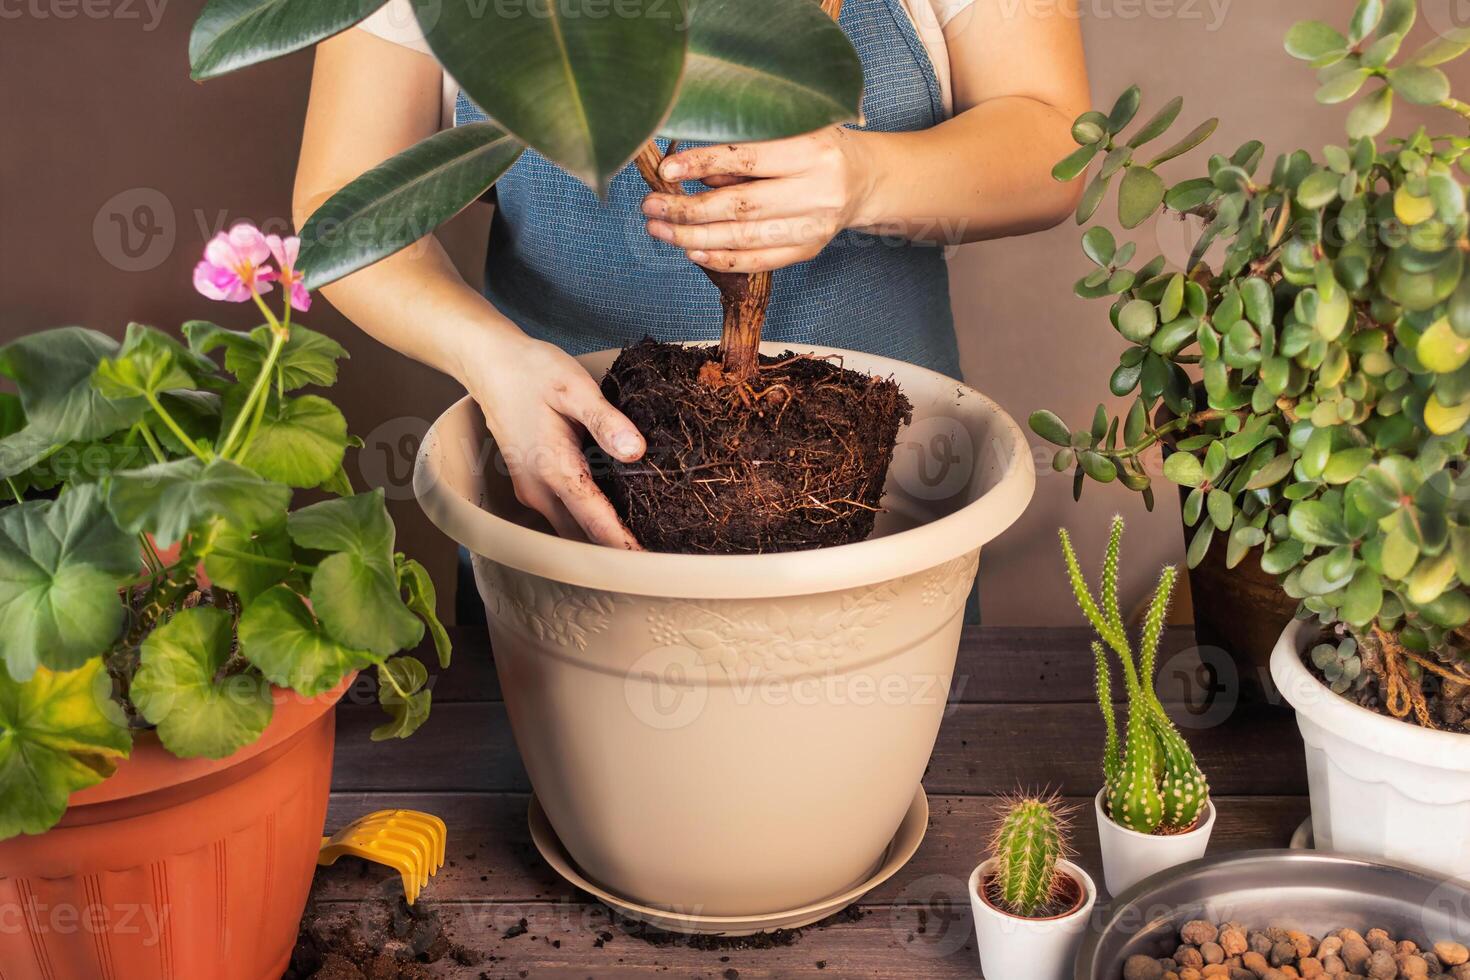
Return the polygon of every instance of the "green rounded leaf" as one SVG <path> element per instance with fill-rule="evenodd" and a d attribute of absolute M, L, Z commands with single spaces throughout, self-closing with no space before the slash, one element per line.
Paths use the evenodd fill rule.
<path fill-rule="evenodd" d="M 1162 135 L 1173 123 L 1177 118 L 1184 102 L 1182 96 L 1176 96 L 1167 103 L 1129 139 L 1128 145 L 1135 148 L 1140 146 Z"/>
<path fill-rule="evenodd" d="M 1387 74 L 1388 83 L 1396 93 L 1411 103 L 1422 105 L 1437 105 L 1450 97 L 1451 89 L 1448 77 L 1438 68 L 1419 64 L 1392 69 Z"/>
<path fill-rule="evenodd" d="M 1154 167 L 1184 154 L 1202 143 L 1212 135 L 1218 126 L 1218 118 L 1211 118 L 1200 124 L 1183 138 L 1160 153 L 1150 161 L 1149 166 Z"/>
<path fill-rule="evenodd" d="M 1058 446 L 1069 447 L 1071 443 L 1071 433 L 1065 423 L 1055 414 L 1048 410 L 1039 410 L 1034 412 L 1029 416 L 1028 423 L 1031 429 L 1048 441 Z"/>
<path fill-rule="evenodd" d="M 764 140 L 793 136 L 857 118 L 863 89 L 862 66 L 846 35 L 818 4 L 778 0 L 700 0 L 690 3 L 689 45 L 683 78 L 674 107 L 658 132 L 669 138 L 718 142 Z"/>
<path fill-rule="evenodd" d="M 392 659 L 379 666 L 379 700 L 390 720 L 374 728 L 370 736 L 373 741 L 406 738 L 419 728 L 428 717 L 431 705 L 431 691 L 424 689 L 428 679 L 427 669 L 418 660 L 404 655 Z"/>
<path fill-rule="evenodd" d="M 65 811 L 71 793 L 104 781 L 129 754 L 132 740 L 125 720 L 111 700 L 111 680 L 99 658 L 93 658 L 76 670 L 59 673 L 40 668 L 28 681 L 19 682 L 0 669 L 0 841 L 22 834 L 41 834 L 55 825 Z"/>
<path fill-rule="evenodd" d="M 1183 452 L 1174 452 L 1165 459 L 1163 468 L 1165 477 L 1177 484 L 1189 487 L 1197 487 L 1204 482 L 1203 466 L 1197 458 L 1191 454 Z"/>
<path fill-rule="evenodd" d="M 291 501 L 290 489 L 264 479 L 242 466 L 217 457 L 207 464 L 191 457 L 114 474 L 107 505 L 120 526 L 131 533 L 146 532 L 154 535 L 160 545 L 169 546 L 210 519 L 221 518 L 243 532 L 276 523 Z"/>
<path fill-rule="evenodd" d="M 1143 166 L 1135 165 L 1128 168 L 1120 183 L 1118 201 L 1119 220 L 1124 228 L 1135 228 L 1150 217 L 1163 201 L 1166 188 L 1164 182 L 1153 170 Z"/>
<path fill-rule="evenodd" d="M 1293 504 L 1288 514 L 1288 526 L 1293 536 L 1306 544 L 1333 547 L 1347 543 L 1349 539 L 1344 528 L 1340 510 L 1319 499 L 1299 501 Z"/>
<path fill-rule="evenodd" d="M 270 722 L 274 706 L 269 686 L 256 672 L 224 673 L 235 639 L 231 612 L 217 607 L 196 607 L 182 610 L 148 636 L 140 647 L 140 666 L 128 690 L 132 700 L 145 719 L 156 726 L 160 740 L 177 757 L 221 759 L 256 741 Z"/>
<path fill-rule="evenodd" d="M 209 0 L 194 24 L 189 43 L 189 60 L 193 79 L 203 80 L 303 49 L 339 32 L 364 19 L 384 4 L 385 0 Z"/>
<path fill-rule="evenodd" d="M 117 526 L 104 505 L 96 484 L 85 484 L 71 488 L 55 501 L 32 501 L 0 509 L 0 653 L 11 677 L 23 682 L 31 678 L 38 666 L 62 670 L 76 669 L 105 651 L 116 637 L 123 621 L 123 608 L 116 589 L 141 569 L 135 542 Z"/>
<path fill-rule="evenodd" d="M 1393 88 L 1385 84 L 1372 94 L 1361 100 L 1349 113 L 1346 124 L 1346 129 L 1349 137 L 1355 140 L 1375 136 L 1382 132 L 1390 120 L 1392 111 Z"/>
<path fill-rule="evenodd" d="M 132 398 L 119 401 L 107 398 L 92 385 L 92 377 L 100 363 L 118 352 L 118 343 L 100 333 L 79 327 L 65 327 L 28 335 L 0 348 L 0 373 L 15 381 L 27 424 L 25 431 L 39 440 L 55 444 L 96 440 L 128 427 L 141 418 L 146 407 L 142 399 Z"/>
<path fill-rule="evenodd" d="M 442 131 L 387 160 L 342 187 L 311 216 L 302 230 L 303 245 L 299 261 L 309 287 L 314 290 L 370 265 L 418 241 L 480 197 L 513 164 L 524 146 L 493 123 L 477 122 Z"/>
<path fill-rule="evenodd" d="M 291 487 L 308 488 L 320 485 L 336 473 L 342 462 L 347 443 L 347 423 L 341 412 L 330 401 L 318 396 L 306 395 L 270 405 L 264 410 L 258 430 L 239 460 L 242 465 L 268 479 Z"/>
<path fill-rule="evenodd" d="M 1157 311 L 1153 304 L 1141 299 L 1135 299 L 1127 302 L 1118 313 L 1118 330 L 1125 338 L 1135 343 L 1145 343 L 1156 329 L 1158 324 Z"/>
<path fill-rule="evenodd" d="M 238 632 L 242 654 L 273 683 L 308 696 L 315 696 L 332 689 L 349 673 L 371 665 L 380 659 L 369 652 L 350 648 L 333 639 L 315 620 L 302 598 L 285 585 L 277 585 L 258 596 L 241 613 Z"/>
<path fill-rule="evenodd" d="M 1303 60 L 1312 61 L 1334 52 L 1348 48 L 1348 40 L 1328 24 L 1318 21 L 1302 21 L 1293 25 L 1286 34 L 1284 44 L 1286 51 L 1294 57 Z"/>
<path fill-rule="evenodd" d="M 1138 109 L 1141 102 L 1141 90 L 1136 84 L 1123 91 L 1108 114 L 1108 132 L 1115 134 L 1119 132 L 1130 123 Z"/>

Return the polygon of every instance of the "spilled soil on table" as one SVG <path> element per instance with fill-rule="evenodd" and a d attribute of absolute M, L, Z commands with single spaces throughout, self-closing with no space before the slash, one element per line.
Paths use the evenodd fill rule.
<path fill-rule="evenodd" d="M 289 967 L 282 980 L 432 980 L 443 973 L 433 965 L 443 962 L 469 967 L 477 965 L 487 958 L 483 952 L 455 941 L 432 908 L 408 906 L 401 897 L 395 903 L 380 899 L 364 901 L 361 914 L 346 919 L 319 917 L 315 907 L 307 907 Z"/>
<path fill-rule="evenodd" d="M 763 356 L 755 378 L 733 383 L 721 373 L 718 348 L 670 345 L 645 340 L 622 351 L 602 382 L 603 394 L 643 432 L 649 448 L 642 460 L 626 465 L 594 452 L 593 473 L 638 542 L 652 551 L 723 554 L 793 551 L 849 543 L 865 539 L 872 531 L 899 428 L 911 419 L 912 406 L 894 381 L 847 370 L 835 360 L 802 355 Z"/>

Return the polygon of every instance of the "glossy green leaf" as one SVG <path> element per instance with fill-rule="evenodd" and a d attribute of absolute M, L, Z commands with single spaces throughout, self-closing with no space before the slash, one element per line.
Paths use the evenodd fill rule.
<path fill-rule="evenodd" d="M 0 373 L 15 381 L 27 423 L 26 431 L 36 438 L 54 444 L 97 440 L 131 425 L 141 417 L 146 406 L 138 399 L 115 401 L 105 397 L 93 387 L 91 379 L 99 363 L 117 352 L 119 344 L 98 332 L 78 327 L 65 327 L 29 335 L 0 348 Z"/>
<path fill-rule="evenodd" d="M 310 288 L 316 289 L 372 264 L 420 240 L 477 199 L 514 163 L 524 146 L 493 123 L 477 122 L 441 131 L 378 165 L 345 185 L 312 214 L 302 231 L 303 247 L 298 261 Z M 446 0 L 446 11 L 470 0 Z M 522 17 L 525 22 L 545 22 L 546 18 Z"/>
<path fill-rule="evenodd" d="M 1348 136 L 1353 139 L 1376 136 L 1388 125 L 1392 110 L 1393 90 L 1389 85 L 1384 85 L 1373 93 L 1359 101 L 1349 113 L 1346 125 Z"/>
<path fill-rule="evenodd" d="M 1304 500 L 1293 504 L 1288 514 L 1289 527 L 1294 537 L 1308 544 L 1323 546 L 1337 546 L 1347 542 L 1348 538 L 1342 524 L 1341 512 L 1322 500 Z"/>
<path fill-rule="evenodd" d="M 1163 470 L 1166 478 L 1182 486 L 1197 487 L 1204 481 L 1203 467 L 1199 460 L 1191 454 L 1182 452 L 1171 453 L 1165 460 Z"/>
<path fill-rule="evenodd" d="M 1048 410 L 1039 410 L 1032 413 L 1027 420 L 1031 429 L 1048 441 L 1056 445 L 1066 447 L 1071 445 L 1071 433 L 1065 423 L 1056 415 Z"/>
<path fill-rule="evenodd" d="M 440 667 L 447 669 L 450 665 L 452 646 L 448 633 L 437 615 L 437 596 L 434 584 L 426 569 L 417 561 L 403 558 L 399 555 L 397 562 L 400 590 L 404 593 L 407 607 L 423 621 L 432 638 Z"/>
<path fill-rule="evenodd" d="M 481 153 L 481 161 L 464 180 L 463 189 L 479 183 L 481 192 L 513 161 L 515 141 L 529 145 L 577 179 L 601 192 L 611 177 L 626 164 L 669 114 L 682 73 L 690 32 L 683 0 L 624 0 L 612 17 L 603 0 L 561 0 L 530 10 L 518 5 L 486 5 L 480 0 L 413 0 L 418 20 L 433 53 L 470 99 L 513 138 L 480 136 L 481 141 L 506 139 L 502 149 Z M 312 264 L 313 283 L 323 282 L 320 264 Z M 433 228 L 420 216 L 417 238 Z M 463 128 L 438 134 L 448 141 Z M 479 194 L 464 198 L 450 215 Z"/>
<path fill-rule="evenodd" d="M 196 388 L 196 374 L 212 373 L 213 366 L 163 332 L 132 322 L 128 327 L 124 342 L 116 353 L 99 361 L 93 376 L 93 385 L 103 397 L 116 401 L 159 395 L 166 390 Z"/>
<path fill-rule="evenodd" d="M 335 640 L 315 620 L 303 599 L 285 585 L 278 585 L 257 596 L 243 611 L 239 619 L 238 634 L 242 652 L 271 682 L 308 696 L 315 696 L 334 688 L 348 673 L 371 665 L 380 659 L 369 652 L 348 647 Z"/>
<path fill-rule="evenodd" d="M 1288 53 L 1298 59 L 1312 61 L 1334 51 L 1338 51 L 1348 47 L 1348 41 L 1337 30 L 1322 22 L 1309 20 L 1295 23 L 1285 36 L 1285 48 Z"/>
<path fill-rule="evenodd" d="M 1391 69 L 1387 75 L 1387 81 L 1395 93 L 1411 103 L 1422 105 L 1436 105 L 1448 98 L 1451 90 L 1449 80 L 1443 71 L 1437 68 L 1420 64 Z"/>
<path fill-rule="evenodd" d="M 847 36 L 817 4 L 782 0 L 698 0 L 690 3 L 689 44 L 683 79 L 672 111 L 658 132 L 669 138 L 720 142 L 766 140 L 792 136 L 855 119 L 859 114 L 863 85 L 862 67 Z"/>
<path fill-rule="evenodd" d="M 1110 133 L 1117 134 L 1131 122 L 1138 109 L 1141 102 L 1141 91 L 1138 85 L 1133 85 L 1124 91 L 1115 102 L 1108 115 L 1108 129 Z"/>
<path fill-rule="evenodd" d="M 1075 213 L 1075 220 L 1079 225 L 1085 223 L 1095 214 L 1110 183 L 1110 179 L 1103 176 L 1099 173 L 1089 182 L 1079 200 Z"/>
<path fill-rule="evenodd" d="M 1150 161 L 1149 166 L 1154 167 L 1180 156 L 1201 144 L 1212 135 L 1218 126 L 1218 119 L 1211 118 L 1197 126 L 1177 142 L 1161 152 Z"/>
<path fill-rule="evenodd" d="M 1124 174 L 1119 187 L 1118 204 L 1119 220 L 1123 227 L 1131 229 L 1141 224 L 1155 212 L 1163 201 L 1166 188 L 1162 179 L 1152 170 L 1146 167 L 1135 165 L 1128 168 Z"/>
<path fill-rule="evenodd" d="M 208 0 L 195 23 L 190 37 L 189 54 L 192 78 L 203 80 L 306 48 L 359 22 L 383 5 L 386 0 Z"/>
<path fill-rule="evenodd" d="M 333 639 L 352 648 L 368 651 L 381 657 L 418 645 L 425 626 L 402 601 L 394 558 L 394 528 L 386 509 L 381 489 L 366 493 L 317 503 L 290 514 L 287 531 L 297 546 L 332 553 L 319 562 L 311 578 L 311 598 L 316 615 Z"/>
<path fill-rule="evenodd" d="M 236 593 L 245 602 L 285 580 L 292 572 L 290 543 L 283 520 L 252 532 L 243 532 L 229 525 L 222 528 L 213 540 L 214 549 L 205 558 L 205 571 L 212 583 Z"/>
<path fill-rule="evenodd" d="M 346 350 L 330 336 L 294 323 L 277 359 L 275 384 L 287 393 L 308 385 L 329 386 L 336 384 L 338 373 L 337 361 L 348 357 Z M 231 331 L 204 321 L 189 321 L 181 327 L 192 349 L 201 354 L 207 354 L 219 348 L 225 349 L 224 366 L 241 382 L 248 385 L 257 377 L 271 346 L 272 336 L 270 328 L 264 325 L 247 332 Z"/>
<path fill-rule="evenodd" d="M 11 677 L 21 681 L 29 680 L 39 666 L 61 670 L 72 670 L 104 652 L 116 637 L 123 621 L 123 607 L 116 590 L 141 569 L 135 542 L 114 523 L 95 484 L 73 487 L 55 501 L 36 500 L 0 509 L 0 653 Z"/>
<path fill-rule="evenodd" d="M 125 719 L 111 701 L 111 681 L 99 658 L 93 658 L 76 670 L 55 673 L 41 668 L 29 679 L 21 683 L 0 670 L 0 841 L 22 834 L 41 834 L 53 827 L 64 813 L 71 794 L 106 780 L 131 750 L 131 738 Z"/>
<path fill-rule="evenodd" d="M 270 689 L 261 676 L 253 672 L 224 673 L 234 642 L 234 619 L 228 610 L 215 607 L 196 607 L 178 611 L 169 621 L 153 630 L 140 647 L 140 666 L 128 690 L 131 699 L 145 719 L 156 726 L 161 743 L 174 755 L 183 758 L 223 759 L 257 740 L 271 720 L 273 705 Z"/>
<path fill-rule="evenodd" d="M 1087 230 L 1082 237 L 1083 252 L 1099 266 L 1106 266 L 1111 263 L 1116 253 L 1116 242 L 1110 230 L 1102 226 L 1096 226 Z"/>
<path fill-rule="evenodd" d="M 1137 130 L 1128 142 L 1128 146 L 1136 148 L 1162 135 L 1178 117 L 1183 103 L 1183 97 L 1176 96 L 1163 106 L 1150 120 Z"/>
<path fill-rule="evenodd" d="M 1051 172 L 1053 179 L 1064 182 L 1072 180 L 1081 175 L 1096 156 L 1099 150 L 1099 144 L 1089 144 L 1080 147 L 1054 165 Z"/>
<path fill-rule="evenodd" d="M 1118 313 L 1118 330 L 1127 339 L 1135 343 L 1145 343 L 1157 328 L 1158 320 L 1156 308 L 1145 300 L 1134 299 L 1127 302 Z"/>
<path fill-rule="evenodd" d="M 108 497 L 108 507 L 121 528 L 133 533 L 146 532 L 154 535 L 160 545 L 169 546 L 211 519 L 221 518 L 244 532 L 277 522 L 291 500 L 289 488 L 267 481 L 240 465 L 218 458 L 206 464 L 192 457 L 114 475 Z"/>

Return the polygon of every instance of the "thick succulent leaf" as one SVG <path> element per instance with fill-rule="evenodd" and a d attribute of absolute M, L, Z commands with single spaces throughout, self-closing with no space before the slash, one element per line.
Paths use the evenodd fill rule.
<path fill-rule="evenodd" d="M 447 632 L 437 615 L 436 609 L 437 599 L 435 586 L 426 569 L 418 561 L 400 558 L 397 559 L 400 589 L 405 594 L 408 608 L 423 620 L 433 640 L 440 668 L 449 668 L 453 647 Z"/>
<path fill-rule="evenodd" d="M 666 119 L 682 74 L 689 32 L 683 0 L 624 0 L 612 17 L 603 0 L 561 0 L 527 9 L 518 5 L 486 4 L 481 0 L 412 0 L 430 48 L 468 96 L 505 130 L 599 192 Z"/>
<path fill-rule="evenodd" d="M 385 656 L 416 645 L 423 638 L 424 624 L 402 600 L 394 555 L 395 532 L 380 490 L 321 502 L 292 513 L 288 519 L 288 533 L 299 547 L 329 552 L 312 573 L 310 595 L 315 612 L 331 636 L 344 645 Z"/>
<path fill-rule="evenodd" d="M 272 397 L 262 413 L 260 425 L 238 463 L 269 480 L 297 488 L 316 487 L 331 478 L 341 466 L 347 443 L 347 423 L 341 412 L 327 399 L 312 394 L 282 401 Z M 243 402 L 245 395 L 243 387 L 233 400 Z"/>
<path fill-rule="evenodd" d="M 315 696 L 331 689 L 353 670 L 359 670 L 378 661 L 371 653 L 347 647 L 333 639 L 315 620 L 302 598 L 285 585 L 278 585 L 261 594 L 248 604 L 240 616 L 238 633 L 243 655 L 273 683 L 309 696 Z"/>
<path fill-rule="evenodd" d="M 1119 220 L 1124 228 L 1135 228 L 1150 217 L 1163 201 L 1166 189 L 1163 180 L 1152 170 L 1146 167 L 1135 165 L 1128 168 L 1120 183 L 1118 200 Z"/>
<path fill-rule="evenodd" d="M 98 439 L 131 425 L 141 417 L 146 406 L 141 399 L 110 400 L 94 388 L 91 379 L 99 363 L 118 352 L 118 343 L 100 333 L 80 327 L 66 327 L 29 335 L 0 348 L 0 373 L 16 382 L 31 438 L 57 444 Z"/>
<path fill-rule="evenodd" d="M 276 383 L 287 392 L 309 385 L 328 387 L 336 384 L 338 373 L 337 361 L 349 357 L 347 351 L 331 337 L 297 324 L 292 324 L 288 338 L 278 355 Z M 204 321 L 189 321 L 182 328 L 193 350 L 205 355 L 222 346 L 225 351 L 225 367 L 243 384 L 250 384 L 258 375 L 270 348 L 272 339 L 270 327 L 263 325 L 248 332 L 232 331 Z"/>
<path fill-rule="evenodd" d="M 192 77 L 196 80 L 211 78 L 308 47 L 361 21 L 384 4 L 386 0 L 210 0 L 197 18 L 190 37 L 189 56 Z"/>
<path fill-rule="evenodd" d="M 812 0 L 691 0 L 688 50 L 684 75 L 672 112 L 659 130 L 662 136 L 686 140 L 743 141 L 787 137 L 855 119 L 859 115 L 863 84 L 861 62 L 843 31 Z"/>
<path fill-rule="evenodd" d="M 294 574 L 288 564 L 293 556 L 283 520 L 278 523 L 247 533 L 226 524 L 214 538 L 214 548 L 205 559 L 205 572 L 213 584 L 235 592 L 246 604 L 256 596 Z M 220 552 L 235 552 L 267 559 L 263 562 L 236 557 Z"/>
<path fill-rule="evenodd" d="M 128 531 L 151 533 L 162 546 L 169 546 L 211 518 L 226 518 L 228 523 L 245 532 L 275 523 L 290 503 L 291 489 L 264 479 L 240 465 L 218 458 L 206 464 L 190 457 L 114 475 L 107 504 L 118 524 Z"/>
<path fill-rule="evenodd" d="M 100 361 L 93 376 L 93 384 L 104 397 L 114 400 L 122 400 L 157 395 L 166 390 L 196 388 L 196 374 L 213 374 L 214 365 L 160 331 L 135 323 L 130 323 L 122 346 L 115 354 Z"/>
<path fill-rule="evenodd" d="M 311 288 L 318 288 L 374 263 L 418 241 L 480 197 L 510 167 L 525 147 L 495 124 L 480 122 L 445 130 L 405 150 L 343 186 L 311 216 L 302 231 L 303 247 L 299 263 Z M 491 15 L 482 19 L 494 27 L 501 22 Z M 523 16 L 522 21 L 540 22 L 543 18 Z M 448 0 L 448 8 L 467 0 Z"/>
<path fill-rule="evenodd" d="M 273 703 L 269 686 L 259 674 L 249 671 L 220 676 L 230 656 L 233 639 L 233 619 L 226 609 L 211 607 L 196 607 L 180 611 L 171 620 L 153 630 L 141 646 L 139 668 L 129 688 L 130 698 L 144 717 L 156 726 L 161 742 L 175 757 L 223 759 L 257 740 L 271 720 Z"/>
<path fill-rule="evenodd" d="M 60 673 L 42 669 L 25 682 L 17 682 L 0 669 L 0 841 L 21 834 L 40 834 L 54 826 L 64 813 L 70 794 L 107 779 L 131 750 L 131 737 L 125 720 L 111 699 L 111 680 L 97 657 L 75 670 Z"/>
<path fill-rule="evenodd" d="M 39 666 L 62 670 L 74 669 L 102 653 L 116 637 L 124 617 L 116 589 L 140 569 L 134 541 L 120 529 L 109 514 L 95 484 L 71 488 L 56 501 L 31 501 L 0 510 L 0 652 L 11 677 L 28 681 Z"/>
<path fill-rule="evenodd" d="M 390 659 L 379 667 L 379 702 L 390 719 L 372 730 L 370 739 L 377 741 L 407 737 L 419 728 L 428 717 L 431 705 L 431 691 L 424 689 L 428 679 L 427 669 L 416 659 L 407 656 Z"/>

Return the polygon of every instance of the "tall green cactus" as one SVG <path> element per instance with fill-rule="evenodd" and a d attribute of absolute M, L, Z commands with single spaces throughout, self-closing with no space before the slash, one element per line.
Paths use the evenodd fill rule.
<path fill-rule="evenodd" d="M 1080 607 L 1102 641 L 1093 643 L 1098 701 L 1107 731 L 1104 752 L 1105 799 L 1110 816 L 1123 827 L 1145 833 L 1172 833 L 1192 828 L 1208 802 L 1208 785 L 1183 737 L 1167 716 L 1155 690 L 1154 679 L 1158 647 L 1176 577 L 1174 566 L 1164 567 L 1145 616 L 1137 661 L 1121 617 L 1117 595 L 1119 554 L 1124 521 L 1115 516 L 1102 569 L 1100 595 L 1094 600 L 1065 528 L 1059 534 L 1071 584 Z M 1111 648 L 1122 664 L 1128 703 L 1128 718 L 1120 747 L 1106 649 Z"/>
<path fill-rule="evenodd" d="M 1033 917 L 1047 904 L 1053 894 L 1058 874 L 1057 864 L 1066 855 L 1065 818 L 1058 810 L 1054 799 L 1026 797 L 1007 802 L 1005 812 L 992 841 L 992 852 L 996 860 L 993 881 L 1005 910 L 1024 917 Z"/>

